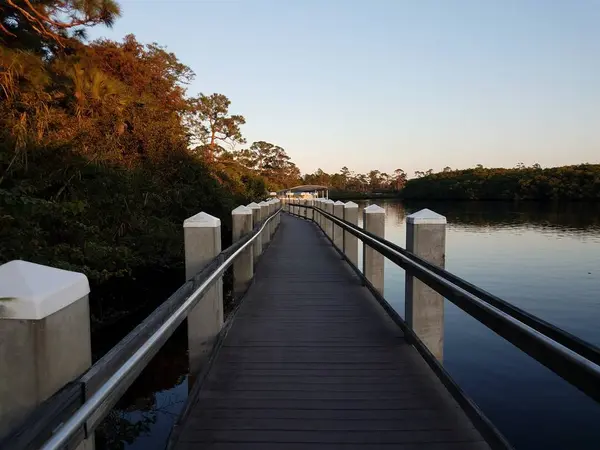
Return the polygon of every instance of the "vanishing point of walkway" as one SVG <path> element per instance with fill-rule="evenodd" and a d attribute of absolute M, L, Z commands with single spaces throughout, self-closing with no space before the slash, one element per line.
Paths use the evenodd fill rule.
<path fill-rule="evenodd" d="M 384 448 L 426 450 L 449 449 L 480 450 L 489 447 L 414 348 L 406 344 L 400 331 L 316 226 L 308 221 L 284 215 L 273 241 L 262 257 L 252 285 L 197 396 L 177 433 L 176 450 L 208 449 L 221 450 L 379 449 Z"/>

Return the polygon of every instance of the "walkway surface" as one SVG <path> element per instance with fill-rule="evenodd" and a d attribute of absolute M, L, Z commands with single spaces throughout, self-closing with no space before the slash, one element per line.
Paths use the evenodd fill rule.
<path fill-rule="evenodd" d="M 382 448 L 431 450 L 436 449 L 488 449 L 487 445 L 417 352 L 404 341 L 403 335 L 315 225 L 301 219 L 283 215 L 280 227 L 258 266 L 254 282 L 237 314 L 209 373 L 180 428 L 175 449 L 253 450 L 374 449 Z"/>

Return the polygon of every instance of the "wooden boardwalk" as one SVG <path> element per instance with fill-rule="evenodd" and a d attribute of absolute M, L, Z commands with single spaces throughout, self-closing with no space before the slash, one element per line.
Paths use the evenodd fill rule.
<path fill-rule="evenodd" d="M 488 446 L 414 348 L 406 344 L 401 332 L 313 223 L 285 215 L 272 243 L 262 257 L 252 285 L 197 396 L 179 427 L 173 443 L 176 450 L 208 449 L 221 450 L 379 449 L 384 448 L 425 450 L 444 449 L 486 450 Z"/>

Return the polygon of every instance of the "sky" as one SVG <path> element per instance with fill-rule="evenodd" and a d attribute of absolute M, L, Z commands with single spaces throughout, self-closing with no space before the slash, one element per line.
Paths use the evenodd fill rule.
<path fill-rule="evenodd" d="M 263 140 L 282 146 L 304 174 L 320 169 L 334 173 L 344 166 L 359 173 L 375 169 L 389 173 L 400 167 L 411 175 L 417 170 L 473 167 L 479 163 L 487 167 L 514 167 L 518 162 L 548 166 L 600 162 L 600 0 L 463 0 L 366 0 L 362 1 L 342 0 L 120 0 L 122 15 L 113 28 L 95 27 L 89 36 L 119 40 L 131 32 L 143 43 L 157 42 L 173 52 L 197 74 L 188 88 L 189 95 L 221 93 L 231 98 L 231 113 L 244 115 L 247 123 L 241 129 L 248 142 Z"/>

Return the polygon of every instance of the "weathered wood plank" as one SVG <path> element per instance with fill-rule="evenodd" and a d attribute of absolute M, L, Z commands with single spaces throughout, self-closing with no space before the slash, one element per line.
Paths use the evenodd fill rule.
<path fill-rule="evenodd" d="M 396 443 L 388 444 L 343 444 L 337 443 L 333 444 L 329 443 L 285 443 L 285 450 L 378 450 L 382 449 L 405 450 L 485 450 L 489 449 L 488 445 L 484 442 L 451 442 L 435 443 L 401 444 Z M 248 442 L 219 442 L 210 444 L 210 450 L 281 450 L 283 446 L 279 443 L 270 443 L 262 442 L 258 443 Z M 181 444 L 177 450 L 196 450 L 199 448 L 198 443 L 188 442 Z"/>
<path fill-rule="evenodd" d="M 279 231 L 261 260 L 253 282 L 216 359 L 201 388 L 190 413 L 180 427 L 176 449 L 357 449 L 384 448 L 429 450 L 442 449 L 488 449 L 479 434 L 415 350 L 404 341 L 402 333 L 313 224 L 295 218 L 283 217 Z"/>

